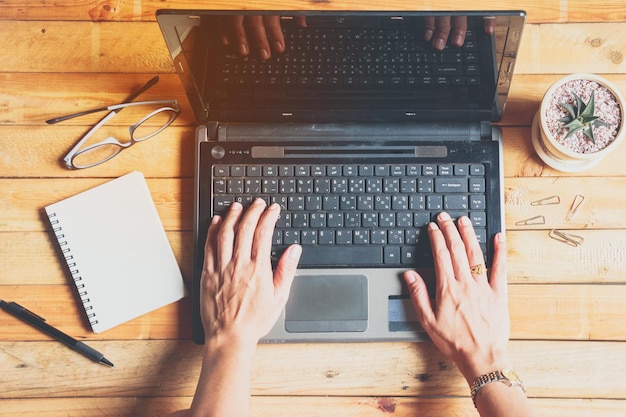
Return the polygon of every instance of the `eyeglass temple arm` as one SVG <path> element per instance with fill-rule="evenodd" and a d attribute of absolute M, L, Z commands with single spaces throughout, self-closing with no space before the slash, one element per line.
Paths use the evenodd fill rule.
<path fill-rule="evenodd" d="M 102 111 L 109 110 L 111 106 L 106 106 L 108 107 L 103 107 L 80 112 L 47 120 L 46 121 L 47 124 L 54 124 L 70 119 Z M 122 104 L 131 102 L 144 92 L 153 86 L 159 81 L 159 77 L 156 76 L 151 79 L 142 87 L 134 93 L 127 97 L 127 98 Z M 113 110 L 116 113 L 120 111 L 121 109 Z"/>

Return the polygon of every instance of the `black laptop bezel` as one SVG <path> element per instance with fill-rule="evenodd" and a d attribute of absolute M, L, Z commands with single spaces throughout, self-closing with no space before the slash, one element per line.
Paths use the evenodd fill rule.
<path fill-rule="evenodd" d="M 216 121 L 221 123 L 280 122 L 332 123 L 337 122 L 446 122 L 499 121 L 504 110 L 514 67 L 515 55 L 518 48 L 525 17 L 524 11 L 332 11 L 236 10 L 158 10 L 156 16 L 173 58 L 175 68 L 186 90 L 197 120 L 201 123 Z M 192 68 L 180 42 L 178 28 L 196 24 L 208 16 L 225 17 L 235 15 L 247 16 L 258 15 L 264 16 L 277 15 L 344 18 L 377 17 L 388 19 L 399 16 L 409 18 L 422 18 L 426 16 L 466 16 L 471 19 L 489 16 L 495 18 L 496 25 L 506 27 L 506 40 L 500 45 L 495 45 L 494 71 L 491 103 L 484 100 L 479 108 L 454 108 L 426 109 L 422 107 L 415 108 L 409 105 L 392 108 L 385 106 L 359 106 L 345 109 L 341 108 L 325 108 L 320 105 L 310 111 L 290 104 L 287 99 L 277 106 L 259 104 L 258 106 L 240 109 L 232 108 L 214 108 L 202 97 L 200 83 L 204 82 L 194 78 Z M 470 95 L 478 90 L 469 90 Z M 308 100 L 309 105 L 315 100 Z M 495 35 L 490 38 L 498 40 Z"/>

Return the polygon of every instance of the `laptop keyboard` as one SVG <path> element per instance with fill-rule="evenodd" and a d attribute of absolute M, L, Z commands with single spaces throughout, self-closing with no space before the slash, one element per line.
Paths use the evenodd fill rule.
<path fill-rule="evenodd" d="M 235 200 L 247 206 L 255 197 L 263 198 L 268 204 L 276 202 L 282 206 L 281 216 L 275 228 L 272 255 L 275 261 L 288 245 L 296 243 L 303 245 L 303 252 L 300 267 L 327 266 L 347 267 L 408 265 L 423 266 L 432 265 L 431 251 L 426 236 L 426 225 L 442 211 L 447 211 L 454 219 L 464 215 L 471 219 L 485 254 L 487 237 L 486 222 L 485 171 L 483 164 L 358 164 L 214 165 L 212 178 L 213 214 L 224 214 Z"/>
<path fill-rule="evenodd" d="M 242 57 L 236 54 L 227 54 L 222 73 L 223 83 L 228 86 L 287 88 L 310 86 L 333 88 L 341 87 L 348 88 L 355 87 L 398 88 L 417 85 L 480 85 L 478 49 L 472 29 L 468 30 L 463 48 L 447 48 L 442 51 L 433 50 L 417 31 L 371 28 L 341 30 L 326 28 L 295 28 L 285 32 L 286 51 L 266 61 L 259 60 L 254 57 Z"/>

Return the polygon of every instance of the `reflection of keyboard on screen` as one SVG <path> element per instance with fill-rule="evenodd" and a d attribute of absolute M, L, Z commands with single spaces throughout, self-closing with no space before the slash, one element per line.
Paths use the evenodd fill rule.
<path fill-rule="evenodd" d="M 438 52 L 424 42 L 419 30 L 411 31 L 394 28 L 333 29 L 329 28 L 290 28 L 285 34 L 286 51 L 282 54 L 276 54 L 266 62 L 253 57 L 242 57 L 236 54 L 226 55 L 222 73 L 224 85 L 245 87 L 282 86 L 286 87 L 311 86 L 331 88 L 371 87 L 397 88 L 414 85 L 476 85 L 480 83 L 479 72 L 478 50 L 472 29 L 467 31 L 465 44 L 460 48 L 449 47 Z"/>
<path fill-rule="evenodd" d="M 276 202 L 282 206 L 281 217 L 276 227 L 273 239 L 273 257 L 278 256 L 288 245 L 297 243 L 304 247 L 300 266 L 378 266 L 407 265 L 426 266 L 431 263 L 430 247 L 427 243 L 425 225 L 444 209 L 455 219 L 463 215 L 469 216 L 475 226 L 478 239 L 486 253 L 487 236 L 486 223 L 485 172 L 483 164 L 397 164 L 365 164 L 214 165 L 212 178 L 213 214 L 224 214 L 232 202 L 238 201 L 247 206 L 257 196 L 269 203 Z"/>

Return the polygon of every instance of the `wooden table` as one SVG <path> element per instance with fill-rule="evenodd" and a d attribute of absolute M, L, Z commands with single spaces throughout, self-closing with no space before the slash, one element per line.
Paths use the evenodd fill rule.
<path fill-rule="evenodd" d="M 203 8 L 201 1 L 14 1 L 0 2 L 0 288 L 0 298 L 19 302 L 39 313 L 61 329 L 100 350 L 117 365 L 112 369 L 94 363 L 0 311 L 0 416 L 28 415 L 159 416 L 190 405 L 200 366 L 199 348 L 190 341 L 190 300 L 181 301 L 99 335 L 91 332 L 42 214 L 44 206 L 134 170 L 143 171 L 186 280 L 191 278 L 194 119 L 154 18 L 157 7 Z M 582 174 L 563 174 L 546 167 L 535 155 L 530 142 L 530 124 L 546 88 L 565 73 L 592 72 L 604 75 L 626 93 L 626 26 L 623 1 L 502 0 L 498 8 L 527 10 L 528 18 L 507 112 L 501 123 L 504 129 L 506 207 L 512 335 L 510 348 L 514 364 L 526 382 L 529 397 L 544 416 L 626 416 L 626 232 L 626 144 L 597 167 Z M 254 370 L 252 407 L 254 416 L 404 416 L 475 415 L 467 386 L 451 362 L 444 359 L 430 343 L 385 343 L 377 344 L 307 344 L 259 346 Z M 147 99 L 176 98 L 183 106 L 182 116 L 162 134 L 103 165 L 89 170 L 68 171 L 59 160 L 96 118 L 86 117 L 54 126 L 44 125 L 47 118 L 120 101 L 155 74 L 161 75 L 159 84 L 143 96 Z M 292 0 L 237 2 L 214 0 L 211 8 L 244 8 L 410 9 L 416 2 L 391 0 L 383 5 L 374 0 L 310 2 Z M 585 238 L 584 245 L 574 248 L 547 237 L 551 228 L 573 231 Z M 576 194 L 585 196 L 585 203 L 571 222 L 564 218 Z M 545 226 L 515 226 L 517 221 L 541 214 L 546 218 Z M 560 195 L 560 205 L 534 207 L 530 202 L 553 195 Z M 425 2 L 423 8 L 453 8 L 457 1 Z M 117 115 L 120 136 L 130 121 Z M 472 8 L 490 7 L 491 1 L 472 2 Z"/>

